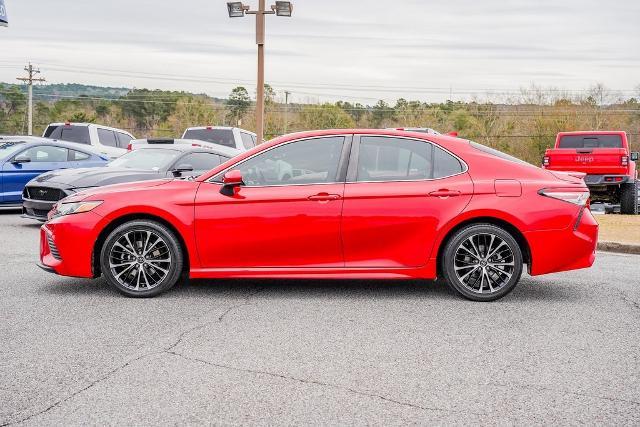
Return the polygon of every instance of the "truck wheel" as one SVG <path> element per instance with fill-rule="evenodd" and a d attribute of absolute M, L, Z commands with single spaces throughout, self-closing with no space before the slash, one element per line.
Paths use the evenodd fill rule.
<path fill-rule="evenodd" d="M 621 214 L 632 215 L 638 214 L 638 180 L 631 182 L 623 184 L 621 188 Z"/>

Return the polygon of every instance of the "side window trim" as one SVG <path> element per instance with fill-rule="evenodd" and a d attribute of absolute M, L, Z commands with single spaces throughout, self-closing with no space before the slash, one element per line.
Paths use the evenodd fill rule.
<path fill-rule="evenodd" d="M 219 172 L 215 175 L 203 182 L 218 184 L 222 184 L 222 176 L 227 172 L 234 169 L 257 156 L 264 154 L 276 148 L 282 147 L 286 145 L 307 140 L 326 138 L 344 137 L 342 151 L 335 180 L 334 182 L 316 183 L 284 184 L 253 186 L 250 188 L 272 187 L 295 186 L 324 185 L 345 183 L 347 164 L 350 155 L 353 137 L 353 134 L 337 134 L 335 135 L 325 135 L 292 140 L 285 143 L 276 145 L 242 160 Z"/>
<path fill-rule="evenodd" d="M 355 134 L 353 138 L 351 153 L 349 160 L 349 164 L 346 179 L 346 183 L 354 184 L 365 183 L 407 182 L 433 181 L 437 180 L 446 179 L 455 176 L 462 175 L 468 171 L 468 164 L 458 156 L 440 145 L 428 139 L 422 139 L 400 136 L 396 136 L 372 134 Z M 398 139 L 404 139 L 431 144 L 433 154 L 435 147 L 439 148 L 452 156 L 459 161 L 462 167 L 462 171 L 456 174 L 435 178 L 398 180 L 372 181 L 358 181 L 357 176 L 361 137 L 384 137 Z M 432 177 L 435 170 L 435 166 L 430 173 Z"/>

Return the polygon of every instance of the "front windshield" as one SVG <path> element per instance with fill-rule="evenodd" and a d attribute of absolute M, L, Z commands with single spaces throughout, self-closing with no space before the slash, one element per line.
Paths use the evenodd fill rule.
<path fill-rule="evenodd" d="M 145 148 L 132 151 L 110 162 L 108 167 L 150 170 L 157 171 L 168 168 L 171 163 L 180 155 L 180 151 L 165 149 L 147 149 Z"/>
<path fill-rule="evenodd" d="M 17 142 L 0 142 L 0 158 L 7 158 L 9 157 L 21 149 L 22 147 L 23 142 L 15 141 Z"/>

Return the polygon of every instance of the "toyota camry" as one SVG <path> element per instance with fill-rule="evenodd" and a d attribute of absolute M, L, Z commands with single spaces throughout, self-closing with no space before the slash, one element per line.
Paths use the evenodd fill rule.
<path fill-rule="evenodd" d="M 499 299 L 514 289 L 526 267 L 530 276 L 589 267 L 594 263 L 598 226 L 589 209 L 589 192 L 580 173 L 547 171 L 480 144 L 449 136 L 394 130 L 324 130 L 281 136 L 232 159 L 193 180 L 167 179 L 115 185 L 78 192 L 56 203 L 41 231 L 40 267 L 61 275 L 90 278 L 102 276 L 125 296 L 150 297 L 166 291 L 180 280 L 191 278 L 301 278 L 434 279 L 441 276 L 460 295 L 479 302 Z"/>

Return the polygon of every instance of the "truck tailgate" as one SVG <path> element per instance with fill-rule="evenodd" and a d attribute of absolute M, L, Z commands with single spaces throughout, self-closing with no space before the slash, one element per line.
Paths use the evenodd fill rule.
<path fill-rule="evenodd" d="M 625 149 L 621 148 L 564 148 L 560 149 L 548 149 L 544 155 L 550 160 L 546 169 L 560 171 L 575 171 L 593 175 L 616 174 L 623 175 L 627 173 L 628 166 L 622 165 L 622 157 L 627 155 Z"/>

